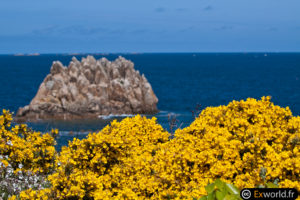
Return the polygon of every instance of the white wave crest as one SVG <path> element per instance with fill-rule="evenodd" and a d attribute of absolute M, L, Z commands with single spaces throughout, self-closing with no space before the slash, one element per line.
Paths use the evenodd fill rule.
<path fill-rule="evenodd" d="M 111 114 L 109 115 L 99 115 L 98 117 L 105 120 L 108 119 L 116 118 L 120 117 L 123 118 L 128 117 L 132 117 L 136 115 L 130 114 L 125 114 L 117 115 Z"/>

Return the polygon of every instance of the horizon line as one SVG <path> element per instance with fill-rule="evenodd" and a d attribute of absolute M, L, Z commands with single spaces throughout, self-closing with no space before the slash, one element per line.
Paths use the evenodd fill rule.
<path fill-rule="evenodd" d="M 89 54 L 96 55 L 100 55 L 119 54 L 129 54 L 133 55 L 138 54 L 245 54 L 262 53 L 267 54 L 267 53 L 271 54 L 284 53 L 292 53 L 296 54 L 300 53 L 300 51 L 231 51 L 233 52 L 227 51 L 209 51 L 205 52 L 205 51 L 194 52 L 190 51 L 192 52 L 62 52 L 52 53 L 54 52 L 48 53 L 37 53 L 39 52 L 31 53 L 0 53 L 0 55 L 4 55 L 21 56 L 31 56 L 50 55 L 74 55 L 72 56 L 81 55 L 85 55 Z"/>

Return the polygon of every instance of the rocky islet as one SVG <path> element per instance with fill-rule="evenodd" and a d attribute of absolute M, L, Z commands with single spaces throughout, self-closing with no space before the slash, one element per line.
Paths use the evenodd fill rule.
<path fill-rule="evenodd" d="M 50 72 L 41 84 L 36 95 L 32 100 L 29 105 L 19 109 L 16 115 L 17 119 L 22 120 L 33 120 L 54 118 L 57 119 L 92 118 L 101 115 L 141 114 L 149 114 L 158 112 L 157 105 L 158 99 L 154 93 L 150 84 L 144 75 L 140 75 L 139 71 L 134 69 L 134 63 L 122 57 L 118 57 L 115 61 L 108 61 L 105 57 L 97 60 L 92 56 L 88 56 L 79 61 L 74 57 L 67 68 L 61 62 L 57 61 L 53 62 Z"/>

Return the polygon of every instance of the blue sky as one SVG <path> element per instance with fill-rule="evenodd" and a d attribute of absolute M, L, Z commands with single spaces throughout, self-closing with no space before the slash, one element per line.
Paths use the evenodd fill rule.
<path fill-rule="evenodd" d="M 0 8 L 0 54 L 15 53 L 68 53 L 87 52 L 91 53 L 106 52 L 254 52 L 258 51 L 269 52 L 300 52 L 300 0 L 167 0 L 87 0 L 83 1 L 75 0 L 53 0 L 49 1 L 33 0 L 2 0 Z"/>

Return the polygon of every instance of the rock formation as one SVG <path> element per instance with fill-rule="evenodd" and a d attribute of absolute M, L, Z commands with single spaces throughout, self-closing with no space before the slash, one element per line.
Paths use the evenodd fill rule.
<path fill-rule="evenodd" d="M 156 105 L 158 100 L 145 76 L 136 71 L 132 62 L 122 57 L 117 58 L 115 61 L 111 62 L 104 58 L 97 60 L 92 56 L 88 56 L 82 59 L 80 63 L 74 56 L 68 67 L 64 67 L 62 63 L 58 61 L 53 62 L 50 72 L 46 77 L 40 86 L 38 92 L 29 105 L 19 109 L 16 115 L 17 119 L 26 120 L 47 119 L 51 118 L 60 119 L 85 118 L 96 117 L 100 115 L 121 114 L 154 113 L 158 111 Z"/>

